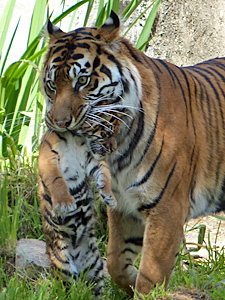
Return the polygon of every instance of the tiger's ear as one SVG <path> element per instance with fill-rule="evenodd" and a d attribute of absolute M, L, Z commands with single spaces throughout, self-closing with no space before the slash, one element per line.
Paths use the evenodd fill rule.
<path fill-rule="evenodd" d="M 101 37 L 101 40 L 105 40 L 106 42 L 110 44 L 111 43 L 115 40 L 118 35 L 120 28 L 120 21 L 118 15 L 112 10 L 110 15 L 108 19 L 105 22 L 98 30 Z"/>
<path fill-rule="evenodd" d="M 65 33 L 58 27 L 53 24 L 50 20 L 48 20 L 47 27 L 47 32 L 50 38 L 50 43 L 54 43 L 57 39 L 61 38 Z"/>

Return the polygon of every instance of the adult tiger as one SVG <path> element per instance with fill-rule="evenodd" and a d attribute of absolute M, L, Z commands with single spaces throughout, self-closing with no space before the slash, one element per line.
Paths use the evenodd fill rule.
<path fill-rule="evenodd" d="M 225 180 L 225 135 L 225 58 L 213 59 L 194 66 L 182 68 L 158 59 L 151 59 L 136 49 L 125 39 L 119 35 L 120 22 L 116 14 L 112 12 L 109 18 L 101 28 L 80 28 L 66 34 L 49 22 L 48 29 L 50 38 L 49 47 L 42 74 L 44 89 L 49 110 L 45 121 L 51 130 L 58 132 L 67 131 L 81 138 L 85 135 L 82 129 L 83 122 L 90 123 L 90 133 L 93 124 L 102 120 L 95 117 L 100 111 L 103 116 L 113 115 L 121 112 L 119 131 L 117 135 L 117 150 L 106 157 L 112 176 L 112 189 L 118 203 L 115 208 L 108 208 L 109 235 L 107 264 L 109 272 L 117 284 L 130 294 L 132 285 L 141 293 L 148 293 L 155 284 L 165 281 L 167 285 L 174 266 L 182 237 L 184 222 L 191 218 L 220 211 L 225 208 L 224 184 Z M 141 250 L 142 254 L 139 270 L 134 267 L 134 263 Z"/>

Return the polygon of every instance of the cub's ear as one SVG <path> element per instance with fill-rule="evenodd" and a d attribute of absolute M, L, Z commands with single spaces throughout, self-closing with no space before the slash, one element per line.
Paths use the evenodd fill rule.
<path fill-rule="evenodd" d="M 107 43 L 111 43 L 115 40 L 118 35 L 120 28 L 120 21 L 118 15 L 112 10 L 110 15 L 108 19 L 105 22 L 98 30 L 101 37 L 101 40 L 105 40 Z"/>
<path fill-rule="evenodd" d="M 47 32 L 50 38 L 50 43 L 54 43 L 57 39 L 61 38 L 65 33 L 58 27 L 54 25 L 53 24 L 50 20 L 48 20 L 47 27 Z"/>

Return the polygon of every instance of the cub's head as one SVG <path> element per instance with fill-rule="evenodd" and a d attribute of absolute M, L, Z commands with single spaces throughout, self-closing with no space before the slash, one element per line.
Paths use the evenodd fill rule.
<path fill-rule="evenodd" d="M 120 24 L 118 17 L 113 11 L 109 18 L 101 28 L 82 28 L 66 33 L 61 30 L 49 22 L 47 28 L 49 36 L 49 45 L 42 73 L 42 81 L 43 89 L 46 99 L 48 112 L 46 118 L 46 124 L 51 130 L 61 132 L 68 130 L 76 134 L 90 132 L 98 125 L 104 124 L 106 130 L 113 131 L 113 120 L 120 120 L 124 123 L 127 122 L 121 119 L 126 119 L 135 105 L 135 99 L 141 95 L 141 85 L 137 82 L 139 77 L 139 73 L 127 56 L 123 54 L 126 41 L 118 35 Z"/>

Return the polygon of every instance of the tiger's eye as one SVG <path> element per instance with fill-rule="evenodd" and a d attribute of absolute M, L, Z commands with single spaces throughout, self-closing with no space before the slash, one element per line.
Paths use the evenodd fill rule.
<path fill-rule="evenodd" d="M 85 85 L 88 81 L 88 77 L 86 76 L 81 76 L 78 78 L 78 82 L 82 85 Z"/>

